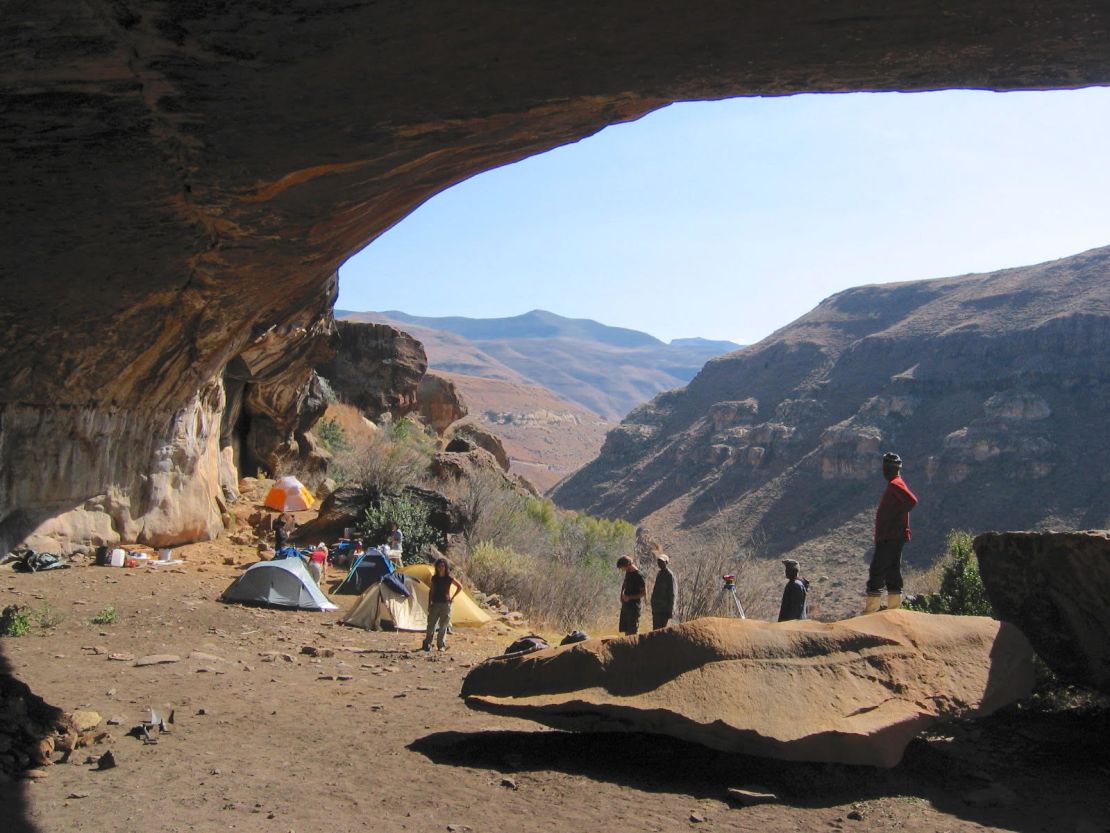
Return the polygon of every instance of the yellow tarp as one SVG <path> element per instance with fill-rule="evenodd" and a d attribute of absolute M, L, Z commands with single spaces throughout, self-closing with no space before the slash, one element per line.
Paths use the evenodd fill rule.
<path fill-rule="evenodd" d="M 484 611 L 480 607 L 465 590 L 460 590 L 453 601 L 451 619 L 453 625 L 468 627 L 476 627 L 481 626 L 491 621 L 491 617 Z M 431 578 L 434 573 L 434 566 L 426 564 L 418 564 L 402 567 L 401 572 L 414 578 L 430 588 Z"/>

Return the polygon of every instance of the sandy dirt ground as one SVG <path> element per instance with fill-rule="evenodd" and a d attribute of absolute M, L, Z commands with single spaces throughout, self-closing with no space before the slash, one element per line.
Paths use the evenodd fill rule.
<path fill-rule="evenodd" d="M 341 614 L 268 610 L 218 603 L 217 598 L 253 555 L 249 548 L 214 542 L 182 549 L 188 563 L 164 570 L 85 567 L 28 576 L 0 570 L 0 604 L 47 605 L 62 621 L 26 637 L 0 639 L 0 651 L 13 672 L 51 703 L 67 710 L 89 708 L 118 721 L 107 741 L 46 769 L 47 778 L 0 785 L 0 830 L 4 833 L 82 831 L 442 831 L 446 833 L 526 833 L 530 831 L 906 831 L 910 833 L 998 830 L 1082 833 L 1110 830 L 1110 721 L 1106 716 L 1012 710 L 977 724 L 963 724 L 912 744 L 902 765 L 891 770 L 778 762 L 724 754 L 674 740 L 642 735 L 576 735 L 469 711 L 457 695 L 468 668 L 507 646 L 513 635 L 500 625 L 456 632 L 447 653 L 418 653 L 419 635 L 360 631 L 337 624 Z M 153 707 L 176 711 L 170 732 L 148 746 L 126 733 Z M 729 802 L 726 789 L 756 784 L 778 795 L 778 803 L 744 808 Z M 181 661 L 142 668 L 112 655 L 172 654 Z M 119 766 L 102 772 L 82 761 L 111 748 Z M 115 624 L 93 625 L 90 619 L 107 604 L 119 611 Z M 302 653 L 305 646 L 333 651 L 331 657 Z"/>

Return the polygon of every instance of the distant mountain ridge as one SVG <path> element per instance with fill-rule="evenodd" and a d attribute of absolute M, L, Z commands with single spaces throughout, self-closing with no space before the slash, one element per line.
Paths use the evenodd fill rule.
<path fill-rule="evenodd" d="M 390 324 L 413 334 L 424 344 L 431 367 L 440 371 L 544 387 L 612 422 L 661 392 L 685 385 L 710 358 L 741 348 L 736 343 L 695 338 L 677 339 L 668 344 L 641 331 L 605 325 L 589 319 L 570 319 L 541 309 L 506 318 L 431 317 L 411 315 L 400 311 L 358 312 L 335 310 L 337 319 Z"/>
<path fill-rule="evenodd" d="M 912 514 L 913 540 L 906 550 L 909 562 L 925 565 L 940 554 L 948 529 L 1105 528 L 1110 520 L 1110 435 L 1106 430 L 1110 401 L 1110 246 L 1051 262 L 985 274 L 852 288 L 829 297 L 810 312 L 753 346 L 710 360 L 686 388 L 668 392 L 629 414 L 607 437 L 599 458 L 560 484 L 553 495 L 564 506 L 645 523 L 680 550 L 715 532 L 754 539 L 767 555 L 797 557 L 811 574 L 828 578 L 815 586 L 827 610 L 853 610 L 862 591 L 875 504 L 883 486 L 878 464 L 883 451 L 896 450 L 906 460 L 905 477 L 922 501 Z"/>

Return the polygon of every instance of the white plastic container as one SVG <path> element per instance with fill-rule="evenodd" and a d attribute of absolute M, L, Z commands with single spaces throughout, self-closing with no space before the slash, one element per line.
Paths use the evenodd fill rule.
<path fill-rule="evenodd" d="M 123 567 L 126 557 L 125 551 L 121 548 L 116 548 L 111 551 L 109 564 L 113 567 Z"/>
<path fill-rule="evenodd" d="M 172 550 L 167 548 L 163 548 L 158 551 L 158 560 L 165 562 L 170 561 L 172 557 Z"/>

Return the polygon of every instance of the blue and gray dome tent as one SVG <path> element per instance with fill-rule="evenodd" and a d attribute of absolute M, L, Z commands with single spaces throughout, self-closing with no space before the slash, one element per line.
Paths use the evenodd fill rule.
<path fill-rule="evenodd" d="M 222 601 L 312 610 L 337 610 L 337 606 L 329 601 L 316 584 L 299 558 L 286 558 L 281 560 L 260 562 L 251 566 L 226 589 L 221 597 Z"/>
<path fill-rule="evenodd" d="M 390 559 L 376 548 L 371 548 L 358 557 L 343 580 L 334 590 L 334 594 L 361 594 L 388 575 L 394 572 L 394 567 Z"/>

